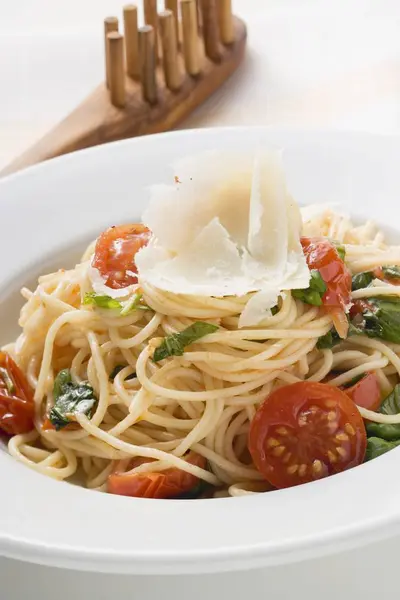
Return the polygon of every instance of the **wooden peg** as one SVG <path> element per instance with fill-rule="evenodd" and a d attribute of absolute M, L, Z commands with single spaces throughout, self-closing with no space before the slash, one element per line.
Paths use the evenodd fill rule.
<path fill-rule="evenodd" d="M 165 80 L 167 87 L 173 91 L 178 90 L 181 86 L 181 77 L 178 60 L 177 41 L 174 16 L 173 11 L 167 10 L 159 14 L 159 24 L 162 47 L 163 64 Z"/>
<path fill-rule="evenodd" d="M 114 17 L 108 17 L 104 19 L 104 40 L 105 62 L 105 76 L 106 84 L 108 88 L 110 87 L 109 82 L 109 53 L 108 40 L 107 38 L 108 34 L 114 31 L 118 31 L 118 18 Z"/>
<path fill-rule="evenodd" d="M 131 4 L 124 6 L 123 11 L 124 22 L 125 44 L 125 51 L 126 69 L 129 76 L 134 79 L 139 79 L 140 75 L 139 53 L 138 44 L 138 20 L 137 7 L 134 5 Z"/>
<path fill-rule="evenodd" d="M 181 0 L 182 27 L 183 37 L 183 47 L 185 67 L 187 73 L 193 76 L 197 76 L 200 72 L 200 62 L 199 45 L 198 32 L 197 11 L 196 0 Z"/>
<path fill-rule="evenodd" d="M 223 44 L 228 45 L 234 43 L 234 32 L 232 12 L 232 0 L 217 0 L 217 7 L 220 37 Z"/>
<path fill-rule="evenodd" d="M 201 0 L 196 0 L 196 6 L 197 18 L 198 30 L 200 34 L 202 30 L 202 17 L 201 4 Z"/>
<path fill-rule="evenodd" d="M 158 41 L 158 21 L 157 4 L 157 0 L 144 0 L 144 10 L 145 24 L 153 27 L 154 33 L 154 39 L 155 55 L 158 61 L 159 54 Z"/>
<path fill-rule="evenodd" d="M 110 93 L 112 105 L 121 108 L 125 106 L 126 98 L 125 84 L 124 61 L 123 36 L 118 32 L 112 32 L 108 34 L 109 58 Z"/>
<path fill-rule="evenodd" d="M 141 68 L 141 79 L 143 99 L 151 104 L 155 104 L 157 101 L 156 66 L 155 39 L 154 27 L 147 25 L 139 29 L 139 52 Z"/>
<path fill-rule="evenodd" d="M 179 38 L 180 28 L 179 19 L 178 0 L 165 0 L 165 9 L 167 10 L 171 10 L 173 14 L 176 34 L 177 40 L 177 44 L 179 47 Z"/>
<path fill-rule="evenodd" d="M 219 62 L 221 59 L 221 51 L 216 4 L 215 0 L 200 0 L 200 2 L 202 17 L 203 35 L 206 55 L 214 62 Z"/>

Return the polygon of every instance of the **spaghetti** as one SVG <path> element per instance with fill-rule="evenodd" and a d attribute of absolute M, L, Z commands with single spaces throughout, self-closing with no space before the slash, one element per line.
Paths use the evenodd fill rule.
<path fill-rule="evenodd" d="M 382 394 L 389 394 L 398 381 L 400 373 L 399 344 L 362 335 L 351 336 L 332 347 L 318 348 L 318 341 L 332 331 L 332 315 L 321 307 L 308 304 L 286 292 L 279 301 L 278 309 L 257 327 L 239 329 L 238 320 L 251 296 L 218 298 L 179 295 L 163 291 L 139 280 L 144 310 L 133 310 L 122 316 L 120 311 L 88 304 L 83 301 L 92 291 L 89 273 L 94 246 L 90 245 L 76 268 L 41 276 L 35 292 L 23 287 L 22 294 L 26 301 L 20 316 L 21 335 L 4 349 L 22 370 L 34 392 L 35 415 L 33 430 L 10 437 L 8 448 L 13 457 L 39 472 L 59 480 L 77 479 L 90 489 L 107 491 L 109 478 L 115 472 L 134 474 L 162 473 L 175 468 L 213 487 L 209 495 L 240 495 L 269 490 L 271 486 L 253 463 L 247 447 L 250 427 L 260 404 L 276 389 L 299 382 L 328 382 L 332 386 L 344 386 L 365 373 L 375 372 Z M 352 274 L 400 263 L 400 248 L 386 246 L 382 234 L 370 223 L 356 228 L 349 219 L 327 210 L 304 224 L 304 235 L 334 239 L 344 245 L 347 266 Z M 55 401 L 53 389 L 57 372 L 69 369 L 73 384 L 89 383 L 97 400 L 92 414 L 77 413 L 72 426 L 58 430 L 44 426 Z M 219 327 L 186 347 L 183 354 L 158 362 L 153 361 L 154 351 L 166 337 L 181 332 L 200 320 Z M 352 292 L 352 301 L 373 297 L 400 296 L 400 287 L 375 278 L 369 286 Z M 359 406 L 360 415 L 378 423 L 400 423 L 400 414 L 389 415 Z M 204 458 L 196 462 L 188 460 L 188 451 Z"/>

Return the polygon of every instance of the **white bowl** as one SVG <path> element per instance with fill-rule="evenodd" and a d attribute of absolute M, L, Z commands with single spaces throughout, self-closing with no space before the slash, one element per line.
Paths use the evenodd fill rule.
<path fill-rule="evenodd" d="M 0 493 L 0 553 L 5 556 L 48 565 L 114 573 L 156 574 L 213 572 L 281 564 L 340 551 L 398 534 L 400 530 L 400 448 L 353 470 L 311 484 L 251 497 L 189 501 L 167 501 L 138 499 L 101 494 L 47 478 L 16 462 L 4 452 L 0 452 L 0 470 L 6 493 Z M 103 146 L 57 159 L 0 181 L 0 194 L 2 205 L 2 259 L 0 266 L 2 313 L 1 343 L 9 340 L 16 332 L 16 319 L 21 302 L 16 300 L 16 290 L 25 282 L 54 266 L 66 266 L 75 260 L 86 242 L 110 225 L 139 218 L 146 203 L 146 185 L 170 179 L 169 163 L 177 158 L 210 149 L 250 148 L 262 142 L 285 147 L 285 164 L 290 190 L 300 203 L 339 202 L 349 211 L 363 219 L 374 218 L 385 226 L 394 226 L 400 217 L 400 139 L 357 134 L 311 132 L 269 129 L 233 128 L 180 132 L 147 137 Z"/>

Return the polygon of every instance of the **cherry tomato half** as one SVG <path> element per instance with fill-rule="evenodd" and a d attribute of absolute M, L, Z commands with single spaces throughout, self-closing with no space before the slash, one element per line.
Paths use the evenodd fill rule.
<path fill-rule="evenodd" d="M 114 289 L 124 288 L 129 285 L 137 283 L 137 269 L 135 263 L 135 254 L 143 247 L 147 245 L 151 236 L 150 230 L 142 224 L 130 224 L 111 227 L 102 233 L 97 240 L 95 250 L 92 266 L 98 269 L 101 275 L 107 278 L 106 285 Z"/>
<path fill-rule="evenodd" d="M 198 477 L 176 468 L 171 468 L 161 472 L 136 473 L 130 474 L 116 472 L 111 474 L 108 479 L 108 492 L 110 493 L 135 497 L 166 499 L 176 497 L 184 493 L 189 491 L 197 485 L 199 481 Z M 194 452 L 190 451 L 185 460 L 191 464 L 205 469 L 206 464 L 206 459 Z M 143 458 L 139 458 L 133 460 L 129 467 L 131 469 L 147 462 L 152 462 L 151 460 Z"/>
<path fill-rule="evenodd" d="M 0 352 L 0 429 L 10 435 L 14 435 L 29 432 L 33 427 L 33 421 L 35 409 L 34 406 L 33 393 L 24 374 L 8 354 L 4 352 Z"/>
<path fill-rule="evenodd" d="M 400 278 L 396 277 L 388 277 L 386 276 L 382 267 L 378 267 L 373 270 L 373 273 L 374 277 L 381 280 L 392 284 L 397 286 L 400 285 Z"/>
<path fill-rule="evenodd" d="M 381 393 L 377 376 L 375 373 L 372 372 L 367 374 L 354 385 L 343 390 L 353 401 L 357 405 L 372 411 L 376 411 L 381 405 Z"/>
<path fill-rule="evenodd" d="M 251 424 L 249 436 L 249 450 L 256 467 L 271 485 L 278 488 L 290 487 L 322 478 L 358 465 L 363 462 L 366 449 L 366 434 L 363 420 L 352 400 L 340 389 L 323 383 L 299 382 L 276 389 L 259 408 Z"/>
<path fill-rule="evenodd" d="M 350 304 L 352 279 L 351 274 L 344 262 L 340 257 L 335 246 L 325 238 L 310 238 L 304 237 L 300 239 L 309 268 L 318 270 L 327 287 L 327 290 L 322 299 L 324 307 L 331 314 L 336 329 L 339 335 L 343 338 L 347 337 L 348 323 L 346 312 L 347 306 Z"/>

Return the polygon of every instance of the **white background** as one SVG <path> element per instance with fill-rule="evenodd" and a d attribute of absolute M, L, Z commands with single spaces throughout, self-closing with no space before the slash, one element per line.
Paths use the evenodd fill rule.
<path fill-rule="evenodd" d="M 396 0 L 233 0 L 236 12 L 245 18 L 249 27 L 248 54 L 244 65 L 234 78 L 190 118 L 182 126 L 202 126 L 218 124 L 286 124 L 366 130 L 387 133 L 400 133 L 400 2 Z M 106 15 L 120 15 L 124 0 L 0 0 L 0 168 L 41 136 L 78 104 L 103 79 L 103 55 L 102 20 Z"/>

